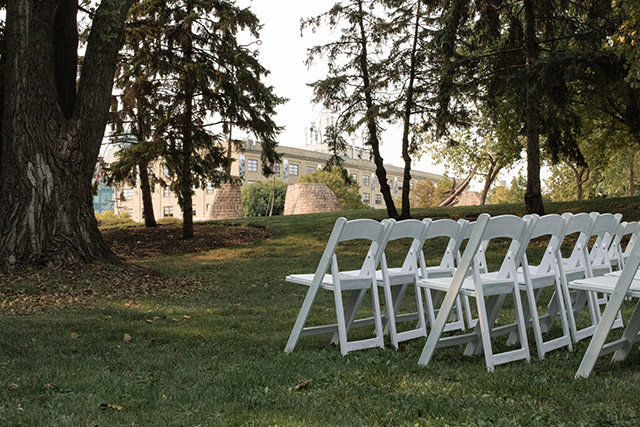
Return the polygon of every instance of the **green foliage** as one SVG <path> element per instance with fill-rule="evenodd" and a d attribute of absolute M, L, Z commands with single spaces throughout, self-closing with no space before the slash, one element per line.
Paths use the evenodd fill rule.
<path fill-rule="evenodd" d="M 303 175 L 298 182 L 305 183 L 324 183 L 336 196 L 341 205 L 342 209 L 347 210 L 362 209 L 364 206 L 361 199 L 359 184 L 353 180 L 350 176 L 346 176 L 338 169 L 334 168 L 331 170 L 321 169 L 309 174 Z"/>
<path fill-rule="evenodd" d="M 527 182 L 525 177 L 520 173 L 513 178 L 509 187 L 507 188 L 500 186 L 495 187 L 489 192 L 488 201 L 491 204 L 507 204 L 522 203 L 524 200 L 524 196 L 526 189 Z"/>
<path fill-rule="evenodd" d="M 433 205 L 436 206 L 450 195 L 452 194 L 452 190 L 454 182 L 452 178 L 445 176 L 436 184 L 433 195 Z"/>
<path fill-rule="evenodd" d="M 416 183 L 410 193 L 410 200 L 412 208 L 425 208 L 430 207 L 435 205 L 436 197 L 436 187 L 433 182 L 429 179 L 418 182 L 417 185 Z"/>
<path fill-rule="evenodd" d="M 285 199 L 288 185 L 280 181 L 269 180 L 271 181 L 258 182 L 246 185 L 242 189 L 242 195 L 241 193 L 243 214 L 246 217 L 269 216 L 271 212 L 272 201 L 273 199 L 273 208 L 272 215 L 282 215 L 284 211 Z"/>
<path fill-rule="evenodd" d="M 95 213 L 96 218 L 100 227 L 109 227 L 126 226 L 130 226 L 136 224 L 130 217 L 130 215 L 126 212 L 120 214 L 120 217 L 116 216 L 113 210 L 109 210 L 102 213 Z"/>

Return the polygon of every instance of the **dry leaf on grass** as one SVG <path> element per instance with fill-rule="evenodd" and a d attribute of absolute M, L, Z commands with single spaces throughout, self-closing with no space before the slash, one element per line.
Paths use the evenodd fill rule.
<path fill-rule="evenodd" d="M 130 335 L 127 333 L 125 333 L 123 339 L 124 342 L 130 342 L 132 339 L 131 335 Z"/>
<path fill-rule="evenodd" d="M 99 405 L 100 409 L 111 409 L 118 410 L 118 411 L 122 410 L 122 406 L 111 404 L 103 403 Z"/>
<path fill-rule="evenodd" d="M 302 381 L 294 387 L 294 391 L 296 391 L 307 390 L 310 384 L 310 381 Z"/>

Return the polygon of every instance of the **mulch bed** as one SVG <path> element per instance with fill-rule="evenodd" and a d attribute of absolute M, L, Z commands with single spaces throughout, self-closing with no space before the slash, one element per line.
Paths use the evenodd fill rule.
<path fill-rule="evenodd" d="M 156 296 L 178 298 L 198 292 L 202 287 L 201 283 L 189 277 L 172 277 L 135 265 L 130 261 L 162 256 L 174 256 L 200 252 L 232 246 L 245 246 L 269 237 L 271 233 L 266 229 L 241 225 L 207 224 L 194 226 L 194 238 L 183 240 L 180 226 L 161 226 L 154 228 L 139 227 L 104 230 L 103 235 L 107 243 L 116 254 L 126 260 L 121 265 L 105 264 L 94 264 L 62 269 L 41 268 L 9 273 L 0 273 L 0 314 L 29 314 L 42 311 L 45 307 L 81 306 L 97 299 L 116 300 L 142 298 Z"/>
<path fill-rule="evenodd" d="M 268 229 L 243 225 L 213 224 L 194 224 L 194 237 L 189 239 L 182 239 L 182 226 L 160 226 L 153 228 L 146 228 L 142 227 L 109 229 L 102 232 L 105 241 L 117 255 L 127 260 L 131 260 L 170 255 L 181 255 L 189 253 L 200 252 L 233 246 L 245 246 L 264 239 L 272 235 Z"/>

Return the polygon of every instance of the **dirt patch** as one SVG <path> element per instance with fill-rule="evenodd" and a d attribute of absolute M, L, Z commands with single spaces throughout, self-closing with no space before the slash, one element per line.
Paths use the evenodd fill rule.
<path fill-rule="evenodd" d="M 0 273 L 0 314 L 28 314 L 42 311 L 46 307 L 82 306 L 97 299 L 118 300 L 160 296 L 164 297 L 177 298 L 199 292 L 202 287 L 202 283 L 188 277 L 170 277 L 124 261 L 121 265 L 105 264 L 82 265 L 74 268 L 58 269 L 41 268 L 9 273 Z M 128 261 L 160 256 L 180 255 L 232 246 L 248 245 L 271 236 L 269 230 L 245 225 L 199 224 L 194 226 L 194 238 L 183 240 L 181 226 L 161 226 L 154 228 L 139 227 L 104 230 L 103 235 L 107 243 L 116 254 Z"/>
<path fill-rule="evenodd" d="M 200 252 L 232 246 L 245 246 L 264 239 L 270 236 L 269 229 L 243 225 L 213 224 L 194 224 L 194 237 L 189 239 L 182 239 L 182 226 L 169 226 L 165 225 L 152 228 L 139 227 L 103 230 L 102 234 L 106 242 L 117 255 L 127 260 L 132 260 L 171 255 L 181 255 L 189 253 Z"/>

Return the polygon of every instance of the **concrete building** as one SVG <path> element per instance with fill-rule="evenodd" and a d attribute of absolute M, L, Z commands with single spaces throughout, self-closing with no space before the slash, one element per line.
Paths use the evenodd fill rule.
<path fill-rule="evenodd" d="M 323 167 L 330 156 L 326 144 L 318 144 L 299 148 L 280 146 L 276 148 L 282 159 L 281 164 L 274 165 L 275 178 L 289 184 L 297 183 L 300 177 Z M 369 160 L 369 153 L 366 149 L 351 147 L 345 155 L 345 166 L 359 185 L 363 203 L 376 208 L 385 208 L 376 174 L 374 161 Z M 244 179 L 243 186 L 267 179 L 261 174 L 261 145 L 247 140 L 243 152 L 233 154 L 236 160 L 233 164 L 231 173 Z M 142 195 L 139 187 L 125 186 L 116 189 L 116 213 L 127 212 L 134 221 L 143 221 Z M 169 189 L 156 185 L 153 194 L 154 213 L 157 219 L 165 217 L 182 217 L 175 195 Z M 209 185 L 206 189 L 196 188 L 193 196 L 194 220 L 203 220 L 213 198 L 214 187 Z M 393 197 L 401 197 L 403 169 L 397 166 L 385 165 Z M 412 186 L 423 180 L 431 180 L 435 183 L 442 179 L 442 175 L 412 170 Z M 167 176 L 166 171 L 162 164 L 158 163 L 152 169 L 157 176 Z"/>

